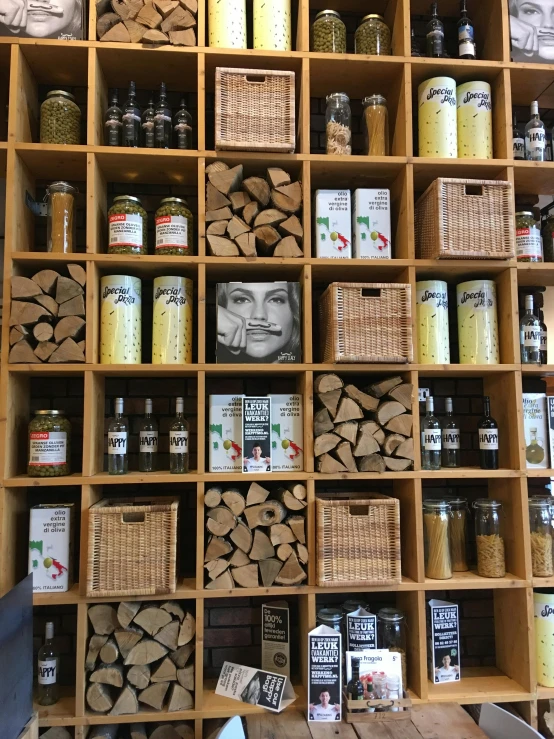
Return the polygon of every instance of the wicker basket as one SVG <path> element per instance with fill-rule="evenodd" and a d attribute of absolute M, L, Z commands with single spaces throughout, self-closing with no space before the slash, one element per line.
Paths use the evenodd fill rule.
<path fill-rule="evenodd" d="M 358 362 L 371 363 L 383 362 L 390 363 L 404 363 L 413 361 L 411 314 L 411 288 L 409 284 L 386 283 L 331 283 L 319 300 L 320 323 L 321 360 L 325 363 Z"/>
<path fill-rule="evenodd" d="M 335 496 L 331 499 L 316 498 L 317 522 L 317 585 L 324 587 L 337 587 L 391 585 L 401 583 L 400 536 L 400 512 L 398 500 L 381 494 L 372 493 L 360 496 L 350 495 Z"/>
<path fill-rule="evenodd" d="M 137 595 L 143 596 L 176 592 L 177 527 L 179 499 L 171 497 L 150 499 L 140 498 L 102 500 L 89 509 L 89 531 L 87 573 L 87 596 L 103 597 Z"/>
<path fill-rule="evenodd" d="M 415 208 L 415 237 L 417 257 L 425 259 L 443 258 L 499 259 L 514 259 L 515 251 L 514 224 L 515 220 L 511 182 L 504 181 L 437 178 L 417 201 Z"/>
<path fill-rule="evenodd" d="M 286 71 L 241 69 L 216 67 L 215 139 L 215 149 L 223 150 L 261 151 L 291 153 L 295 151 L 295 73 Z"/>

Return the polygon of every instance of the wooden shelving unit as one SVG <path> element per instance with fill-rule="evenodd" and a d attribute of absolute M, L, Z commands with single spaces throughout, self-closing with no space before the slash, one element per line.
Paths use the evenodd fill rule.
<path fill-rule="evenodd" d="M 387 19 L 393 30 L 392 57 L 331 56 L 309 52 L 309 29 L 314 12 L 328 6 L 363 17 L 368 11 L 366 0 L 293 0 L 296 23 L 295 52 L 242 51 L 206 48 L 206 2 L 198 3 L 198 48 L 145 48 L 135 45 L 96 42 L 94 1 L 90 3 L 89 41 L 71 42 L 0 37 L 0 78 L 9 81 L 9 120 L 4 142 L 0 142 L 0 174 L 5 170 L 7 183 L 0 407 L 0 448 L 3 459 L 0 496 L 0 592 L 6 591 L 25 574 L 27 563 L 27 517 L 31 492 L 52 503 L 71 487 L 81 499 L 80 562 L 76 585 L 67 593 L 35 595 L 36 606 L 77 607 L 77 681 L 54 708 L 39 708 L 40 725 L 75 726 L 75 737 L 84 737 L 86 726 L 106 722 L 106 717 L 86 713 L 83 668 L 88 625 L 86 589 L 87 508 L 103 496 L 118 494 L 119 485 L 171 484 L 196 500 L 196 561 L 191 566 L 194 576 L 179 580 L 175 598 L 197 603 L 195 708 L 166 718 L 194 720 L 197 739 L 202 737 L 202 719 L 246 713 L 256 708 L 217 697 L 203 674 L 204 601 L 208 598 L 283 595 L 298 599 L 301 664 L 297 706 L 305 705 L 305 633 L 315 626 L 318 595 L 341 591 L 315 586 L 315 495 L 330 480 L 346 492 L 353 481 L 365 481 L 375 489 L 381 484 L 401 501 L 403 583 L 391 588 L 351 588 L 345 593 L 389 592 L 408 615 L 408 684 L 414 701 L 516 702 L 530 723 L 536 723 L 537 700 L 553 696 L 553 690 L 536 687 L 532 587 L 553 583 L 532 579 L 527 504 L 528 479 L 554 475 L 554 471 L 526 471 L 521 403 L 522 377 L 554 374 L 554 365 L 524 369 L 519 362 L 517 285 L 554 285 L 554 264 L 518 265 L 514 262 L 478 261 L 437 262 L 415 258 L 413 221 L 415 200 L 437 176 L 504 179 L 513 183 L 516 195 L 554 191 L 554 165 L 511 160 L 511 108 L 538 99 L 541 106 L 554 106 L 554 66 L 511 63 L 507 0 L 469 1 L 482 59 L 475 61 L 414 58 L 410 57 L 410 14 L 427 12 L 424 0 L 389 0 Z M 308 490 L 309 579 L 303 587 L 223 591 L 204 590 L 204 486 L 215 481 L 242 482 L 242 476 L 206 473 L 207 394 L 225 377 L 285 379 L 304 396 L 305 471 L 297 475 L 250 475 L 248 479 L 304 480 Z M 433 472 L 419 469 L 419 405 L 414 400 L 416 460 L 414 472 L 326 476 L 314 472 L 311 429 L 314 374 L 335 369 L 342 375 L 377 377 L 399 372 L 416 386 L 426 377 L 479 378 L 489 396 L 501 431 L 500 470 L 492 472 L 471 468 Z M 346 365 L 337 367 L 318 363 L 316 295 L 332 280 L 414 282 L 431 276 L 454 283 L 480 276 L 497 280 L 501 363 L 497 366 Z M 208 256 L 205 241 L 204 168 L 218 157 L 230 163 L 242 162 L 248 175 L 261 173 L 271 162 L 303 180 L 304 257 L 299 259 L 224 259 Z M 197 450 L 192 461 L 195 471 L 185 476 L 131 472 L 126 478 L 111 478 L 103 469 L 104 403 L 106 384 L 115 378 L 181 378 L 196 381 Z M 99 365 L 99 277 L 116 273 L 134 274 L 148 282 L 161 273 L 191 276 L 195 285 L 195 364 L 179 366 Z M 216 365 L 208 336 L 207 298 L 218 279 L 259 279 L 297 279 L 303 286 L 303 365 Z M 430 480 L 469 480 L 488 486 L 489 495 L 503 499 L 507 517 L 507 576 L 500 580 L 483 579 L 474 573 L 460 573 L 450 581 L 433 581 L 424 577 L 422 487 Z M 87 271 L 86 365 L 8 365 L 10 277 L 69 262 L 79 261 Z M 285 69 L 296 72 L 298 152 L 291 155 L 215 152 L 213 126 L 207 113 L 213 100 L 215 66 Z M 441 73 L 461 81 L 485 79 L 493 86 L 495 159 L 483 161 L 418 158 L 414 149 L 414 114 L 418 83 Z M 191 198 L 198 230 L 196 258 L 114 256 L 105 254 L 109 195 L 113 185 L 156 185 L 179 188 Z M 386 262 L 316 260 L 311 252 L 312 194 L 316 188 L 383 186 L 391 190 L 394 259 Z M 427 678 L 425 595 L 443 590 L 494 590 L 496 667 L 464 669 L 460 684 L 434 686 Z M 185 90 L 195 102 L 198 149 L 186 152 L 103 147 L 102 122 L 109 87 L 125 87 L 131 78 L 145 91 L 164 80 L 173 91 Z M 25 475 L 26 439 L 32 388 L 52 377 L 79 378 L 84 387 L 82 468 L 68 478 L 32 479 Z M 340 88 L 356 100 L 375 91 L 385 94 L 390 104 L 391 157 L 329 156 L 314 152 L 318 146 L 310 134 L 310 101 Z M 86 195 L 86 251 L 70 255 L 45 254 L 35 234 L 34 218 L 25 205 L 25 191 L 35 195 L 45 183 L 58 179 L 76 182 Z M 79 146 L 46 146 L 36 143 L 41 84 L 84 89 L 86 142 Z M 114 721 L 160 720 L 160 714 L 146 713 L 118 718 Z M 459 3 L 445 0 L 440 12 L 456 16 Z M 375 0 L 369 11 L 384 12 L 385 0 Z"/>

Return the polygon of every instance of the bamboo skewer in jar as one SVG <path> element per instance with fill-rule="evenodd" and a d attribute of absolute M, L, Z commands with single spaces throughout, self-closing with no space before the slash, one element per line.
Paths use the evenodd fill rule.
<path fill-rule="evenodd" d="M 450 546 L 450 530 L 449 532 L 451 507 L 449 502 L 442 500 L 425 500 L 423 504 L 423 513 L 425 540 L 425 576 L 432 579 L 450 579 L 452 575 L 452 564 Z"/>
<path fill-rule="evenodd" d="M 505 562 L 505 551 L 502 516 L 502 502 L 486 499 L 478 499 L 473 504 L 476 511 L 475 518 L 476 543 L 477 551 L 477 570 L 479 575 L 483 577 L 496 578 L 504 577 L 506 573 Z"/>

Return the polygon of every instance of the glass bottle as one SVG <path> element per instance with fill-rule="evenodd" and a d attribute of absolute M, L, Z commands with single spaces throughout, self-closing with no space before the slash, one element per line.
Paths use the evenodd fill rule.
<path fill-rule="evenodd" d="M 59 685 L 58 681 L 59 669 L 59 655 L 53 644 L 54 634 L 54 626 L 53 622 L 47 622 L 45 630 L 45 642 L 39 650 L 38 655 L 38 690 L 37 701 L 39 705 L 47 706 L 56 704 L 59 699 Z"/>
<path fill-rule="evenodd" d="M 364 689 L 359 677 L 360 667 L 360 659 L 357 657 L 352 657 L 351 662 L 352 678 L 348 681 L 346 691 L 348 700 L 363 701 L 364 697 Z M 354 709 L 352 713 L 365 713 L 365 709 Z"/>
<path fill-rule="evenodd" d="M 545 127 L 539 116 L 538 102 L 534 100 L 531 104 L 531 117 L 525 128 L 525 156 L 526 160 L 535 161 L 545 161 L 546 135 Z"/>
<path fill-rule="evenodd" d="M 441 464 L 441 433 L 440 422 L 434 415 L 434 402 L 433 397 L 429 396 L 426 399 L 426 415 L 422 421 L 421 443 L 422 447 L 422 469 L 427 470 L 440 470 Z"/>
<path fill-rule="evenodd" d="M 478 425 L 479 452 L 481 469 L 487 469 L 491 470 L 498 469 L 499 463 L 499 438 L 498 423 L 490 416 L 490 400 L 489 396 L 484 396 L 483 400 L 484 410 L 484 414 Z"/>
<path fill-rule="evenodd" d="M 460 467 L 460 430 L 458 421 L 453 417 L 453 403 L 452 398 L 446 398 L 445 405 L 446 415 L 442 423 L 442 466 L 446 468 L 455 468 Z"/>
<path fill-rule="evenodd" d="M 128 436 L 129 432 L 127 419 L 123 416 L 124 404 L 124 398 L 115 398 L 115 415 L 108 427 L 108 474 L 119 475 L 128 473 Z"/>
<path fill-rule="evenodd" d="M 513 115 L 513 160 L 525 160 L 525 140 L 522 136 L 518 129 L 517 124 L 517 116 L 515 112 Z"/>
<path fill-rule="evenodd" d="M 469 511 L 467 499 L 463 498 L 453 498 L 448 501 L 450 505 L 450 526 L 449 524 L 452 572 L 461 572 L 469 570 L 468 559 L 468 527 Z"/>
<path fill-rule="evenodd" d="M 162 82 L 160 85 L 160 91 L 159 100 L 156 106 L 155 113 L 155 148 L 170 148 L 172 131 L 172 117 L 171 110 L 167 102 L 166 89 L 166 85 Z"/>
<path fill-rule="evenodd" d="M 188 449 L 189 437 L 189 424 L 184 415 L 184 398 L 178 397 L 176 400 L 176 415 L 169 432 L 170 452 L 170 472 L 177 474 L 187 473 L 189 470 L 189 453 Z"/>
<path fill-rule="evenodd" d="M 151 92 L 147 108 L 143 111 L 142 118 L 142 145 L 146 148 L 155 148 L 155 113 L 156 115 L 154 100 L 154 92 Z"/>
<path fill-rule="evenodd" d="M 378 610 L 378 649 L 387 649 L 391 652 L 400 653 L 401 659 L 403 690 L 407 690 L 406 649 L 406 626 L 404 613 L 399 609 L 392 607 L 386 607 Z M 378 690 L 376 684 L 374 689 Z M 386 697 L 384 696 L 375 696 L 378 697 Z"/>
<path fill-rule="evenodd" d="M 316 624 L 317 626 L 324 625 L 341 633 L 341 627 L 343 615 L 341 610 L 337 608 L 321 608 L 317 613 Z"/>
<path fill-rule="evenodd" d="M 503 525 L 502 502 L 488 499 L 477 499 L 473 504 L 475 511 L 475 527 L 477 554 L 477 571 L 480 576 L 487 577 L 504 577 L 506 573 L 505 564 L 505 553 Z"/>
<path fill-rule="evenodd" d="M 105 129 L 105 145 L 110 146 L 121 146 L 122 141 L 123 117 L 122 111 L 119 105 L 117 88 L 112 93 L 110 106 L 106 111 L 104 127 Z"/>
<path fill-rule="evenodd" d="M 552 544 L 553 533 L 552 520 L 552 498 L 533 496 L 528 500 L 532 563 L 532 573 L 534 577 L 550 577 L 554 575 L 553 549 Z"/>
<path fill-rule="evenodd" d="M 423 515 L 425 562 L 425 577 L 433 579 L 442 580 L 452 578 L 452 572 L 450 541 L 450 519 L 451 507 L 448 501 L 431 499 L 423 501 Z"/>
<path fill-rule="evenodd" d="M 326 153 L 337 155 L 350 155 L 352 151 L 351 114 L 350 102 L 349 97 L 344 93 L 339 92 L 330 94 L 326 98 Z"/>
<path fill-rule="evenodd" d="M 476 47 L 474 39 L 474 26 L 472 21 L 467 14 L 466 0 L 461 0 L 460 9 L 460 18 L 457 24 L 458 36 L 458 57 L 464 59 L 476 59 Z"/>
<path fill-rule="evenodd" d="M 364 695 L 365 699 L 369 701 L 375 700 L 376 697 L 375 692 L 373 680 L 373 676 L 369 675 L 367 679 Z M 375 712 L 375 707 L 369 706 L 367 710 L 370 714 L 371 713 Z"/>
<path fill-rule="evenodd" d="M 141 421 L 139 429 L 139 471 L 144 472 L 151 472 L 156 471 L 157 467 L 158 439 L 158 425 L 152 413 L 153 406 L 152 399 L 145 399 L 145 413 L 144 417 Z"/>
<path fill-rule="evenodd" d="M 173 119 L 174 141 L 174 148 L 184 150 L 188 150 L 192 149 L 192 117 L 186 108 L 186 102 L 184 97 L 181 98 L 180 107 Z"/>
<path fill-rule="evenodd" d="M 418 40 L 415 34 L 415 30 L 412 26 L 411 31 L 411 57 L 421 57 L 421 53 L 419 49 L 419 45 Z"/>
<path fill-rule="evenodd" d="M 546 325 L 544 321 L 544 313 L 542 309 L 538 309 L 538 316 L 540 323 L 541 328 L 540 341 L 540 364 L 548 364 L 548 352 L 547 348 L 548 344 L 548 330 Z"/>
<path fill-rule="evenodd" d="M 533 313 L 533 295 L 525 295 L 525 312 L 520 321 L 520 340 L 521 364 L 540 364 L 540 350 L 541 328 L 539 319 Z"/>
<path fill-rule="evenodd" d="M 141 113 L 136 101 L 136 88 L 135 84 L 132 80 L 129 84 L 128 98 L 123 109 L 123 146 L 130 147 L 139 147 L 140 143 Z"/>
<path fill-rule="evenodd" d="M 438 18 L 437 3 L 433 3 L 431 6 L 431 18 L 427 24 L 426 33 L 426 56 L 429 57 L 439 58 L 444 56 L 444 27 L 442 21 Z"/>

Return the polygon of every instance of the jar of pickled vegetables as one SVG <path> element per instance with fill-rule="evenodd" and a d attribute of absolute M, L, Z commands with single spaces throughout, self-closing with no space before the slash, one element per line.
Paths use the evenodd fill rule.
<path fill-rule="evenodd" d="M 189 256 L 194 255 L 193 242 L 193 217 L 186 200 L 175 197 L 163 198 L 155 215 L 156 236 L 155 241 L 155 254 Z"/>
<path fill-rule="evenodd" d="M 108 213 L 109 228 L 108 253 L 115 254 L 147 254 L 147 215 L 138 197 L 122 195 L 114 198 L 113 204 Z"/>
<path fill-rule="evenodd" d="M 326 53 L 346 53 L 346 28 L 337 11 L 331 10 L 323 10 L 317 14 L 311 30 L 311 50 L 315 52 Z"/>
<path fill-rule="evenodd" d="M 530 211 L 521 211 L 516 213 L 516 258 L 518 262 L 543 262 L 543 255 L 540 229 L 540 225 L 535 219 L 534 214 Z"/>
<path fill-rule="evenodd" d="M 37 410 L 33 419 L 29 424 L 28 430 L 29 434 L 28 459 L 28 476 L 44 477 L 65 476 L 70 474 L 71 423 L 65 416 L 64 411 L 58 410 Z"/>
<path fill-rule="evenodd" d="M 382 16 L 377 14 L 369 14 L 362 19 L 355 33 L 355 53 L 367 55 L 391 55 L 391 35 L 390 30 Z"/>

